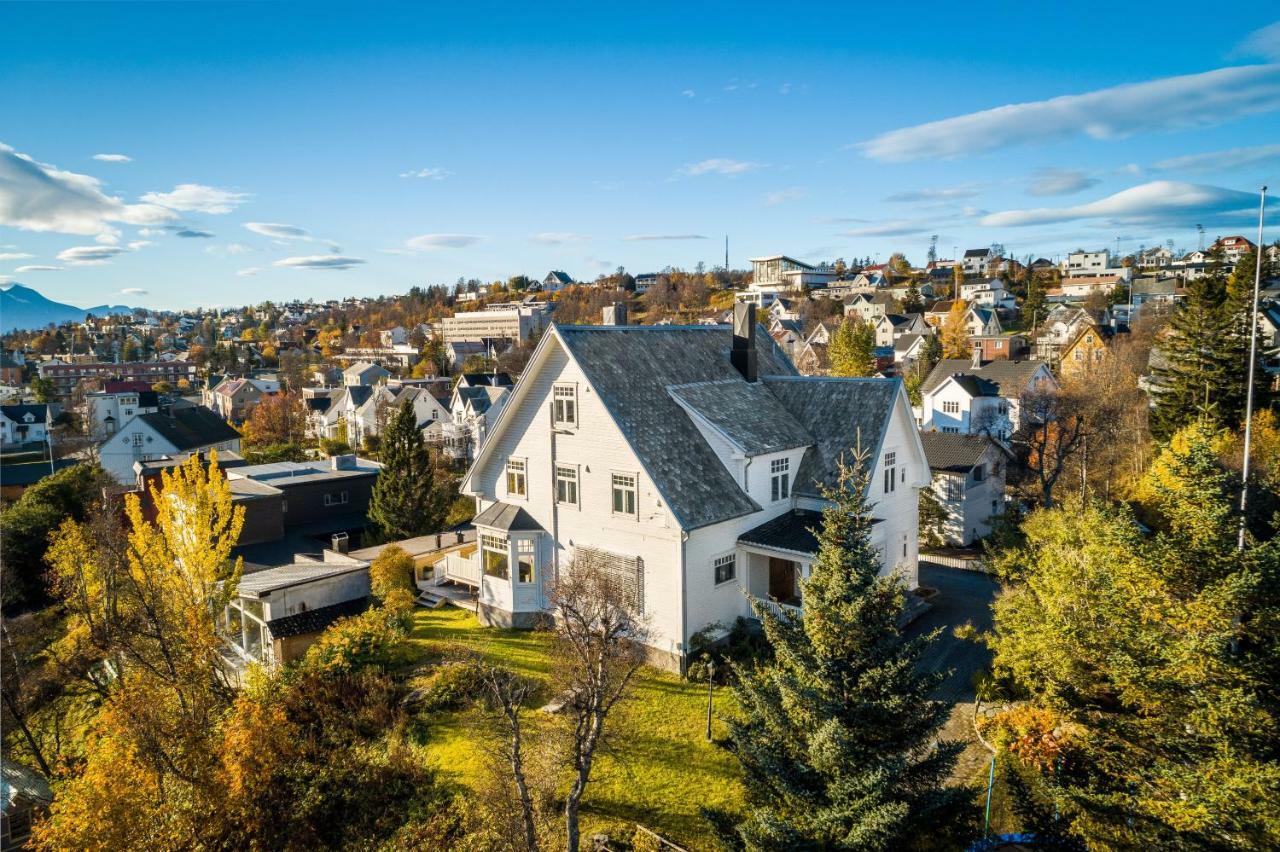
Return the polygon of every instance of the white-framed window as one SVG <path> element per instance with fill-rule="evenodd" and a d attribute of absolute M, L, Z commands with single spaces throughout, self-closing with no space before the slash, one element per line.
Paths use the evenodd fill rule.
<path fill-rule="evenodd" d="M 132 433 L 132 445 L 135 447 L 141 447 L 143 444 L 143 436 L 141 432 Z"/>
<path fill-rule="evenodd" d="M 516 539 L 517 580 L 521 583 L 535 583 L 537 578 L 536 557 L 536 542 L 531 539 Z"/>
<path fill-rule="evenodd" d="M 508 496 L 525 498 L 527 493 L 526 460 L 512 458 L 507 460 L 506 469 L 506 484 Z"/>
<path fill-rule="evenodd" d="M 895 470 L 896 460 L 896 452 L 886 452 L 884 456 L 884 465 L 883 488 L 885 494 L 894 492 L 896 484 L 896 474 Z"/>
<path fill-rule="evenodd" d="M 558 464 L 555 468 L 556 492 L 556 498 L 558 503 L 573 505 L 578 505 L 578 467 Z"/>
<path fill-rule="evenodd" d="M 770 464 L 771 484 L 771 500 L 777 501 L 789 498 L 790 488 L 790 460 L 786 458 L 772 460 Z"/>
<path fill-rule="evenodd" d="M 730 553 L 716 558 L 713 563 L 713 569 L 714 583 L 718 586 L 728 582 L 733 581 L 736 577 L 736 553 Z"/>
<path fill-rule="evenodd" d="M 634 517 L 637 513 L 637 478 L 635 474 L 613 473 L 611 478 L 612 486 L 612 510 L 614 514 L 626 515 Z"/>
<path fill-rule="evenodd" d="M 964 483 L 959 477 L 949 476 L 944 479 L 945 485 L 945 496 L 947 500 L 953 501 L 962 499 L 964 494 Z"/>
<path fill-rule="evenodd" d="M 574 427 L 578 426 L 576 384 L 555 384 L 553 388 L 553 422 L 555 426 L 568 427 Z"/>
<path fill-rule="evenodd" d="M 959 431 L 958 427 L 949 427 L 945 426 L 940 430 L 944 433 L 951 434 L 957 434 Z"/>
<path fill-rule="evenodd" d="M 483 570 L 486 575 L 506 580 L 510 578 L 509 567 L 508 539 L 505 535 L 487 534 L 481 534 L 481 543 Z"/>
<path fill-rule="evenodd" d="M 943 401 L 942 408 L 944 414 L 959 414 L 960 410 L 960 403 L 957 401 Z"/>

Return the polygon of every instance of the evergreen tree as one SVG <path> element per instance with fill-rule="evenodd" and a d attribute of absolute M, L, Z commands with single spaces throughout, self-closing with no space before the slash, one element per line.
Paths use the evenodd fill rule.
<path fill-rule="evenodd" d="M 928 837 L 941 848 L 967 826 L 969 792 L 945 785 L 962 745 L 934 742 L 948 715 L 948 707 L 927 697 L 944 675 L 922 673 L 916 664 L 936 634 L 907 640 L 898 623 L 905 593 L 897 576 L 879 576 L 880 558 L 870 541 L 873 518 L 864 495 L 868 480 L 864 457 L 853 467 L 841 466 L 838 486 L 829 490 L 811 575 L 803 584 L 804 615 L 780 614 L 762 601 L 751 602 L 773 653 L 772 661 L 751 670 L 734 669 L 741 715 L 730 721 L 730 746 L 742 765 L 746 794 L 745 818 L 736 824 L 726 813 L 707 813 L 725 843 L 749 849 L 901 849 L 916 839 Z"/>
<path fill-rule="evenodd" d="M 1046 314 L 1046 301 L 1045 288 L 1039 275 L 1029 274 L 1028 279 L 1026 296 L 1021 307 L 1021 317 L 1025 327 L 1028 331 L 1033 330 L 1036 324 L 1044 321 Z"/>
<path fill-rule="evenodd" d="M 843 377 L 868 377 L 874 375 L 875 331 L 870 324 L 862 321 L 855 315 L 848 315 L 833 335 L 828 351 L 831 364 L 831 375 Z"/>
<path fill-rule="evenodd" d="M 436 532 L 441 529 L 449 504 L 447 489 L 437 484 L 435 467 L 416 420 L 412 404 L 406 399 L 382 435 L 380 460 L 384 466 L 373 491 L 368 515 L 386 539 L 400 539 Z"/>
<path fill-rule="evenodd" d="M 1154 370 L 1157 385 L 1151 431 L 1158 438 L 1167 439 L 1176 431 L 1203 416 L 1218 425 L 1234 426 L 1240 424 L 1244 411 L 1248 363 L 1248 306 L 1252 296 L 1253 268 L 1243 270 L 1229 282 L 1223 269 L 1221 249 L 1214 249 L 1205 275 L 1188 283 L 1186 297 L 1170 319 L 1166 335 L 1157 346 L 1164 363 Z"/>

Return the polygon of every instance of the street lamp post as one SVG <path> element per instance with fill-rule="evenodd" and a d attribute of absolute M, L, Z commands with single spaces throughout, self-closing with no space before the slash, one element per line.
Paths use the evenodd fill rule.
<path fill-rule="evenodd" d="M 712 741 L 712 721 L 713 699 L 713 691 L 716 668 L 714 657 L 709 657 L 707 666 L 708 678 L 708 697 L 706 721 L 706 740 Z"/>
<path fill-rule="evenodd" d="M 1250 457 L 1258 327 L 1258 318 L 1257 314 L 1261 281 L 1262 257 L 1265 250 L 1263 239 L 1266 191 L 1265 185 L 1261 188 L 1260 197 L 1257 252 L 1254 289 L 1249 313 L 1251 328 L 1246 401 L 1242 477 L 1240 503 L 1240 515 L 1238 533 L 1238 551 L 1243 552 L 1245 546 L 1246 530 L 1246 515 L 1250 469 Z"/>

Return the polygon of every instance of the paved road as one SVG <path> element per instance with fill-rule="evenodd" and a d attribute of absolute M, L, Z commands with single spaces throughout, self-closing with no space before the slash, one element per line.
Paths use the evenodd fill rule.
<path fill-rule="evenodd" d="M 974 642 L 956 639 L 953 633 L 955 627 L 971 622 L 980 631 L 991 627 L 990 605 L 998 588 L 997 584 L 985 574 L 944 567 L 921 561 L 919 568 L 919 581 L 922 586 L 937 588 L 940 592 L 930 600 L 934 607 L 910 625 L 909 634 L 919 634 L 941 627 L 943 631 L 922 662 L 930 671 L 953 670 L 934 695 L 939 699 L 955 703 L 972 701 L 975 697 L 972 682 L 973 673 L 988 666 L 991 655 L 985 646 Z"/>

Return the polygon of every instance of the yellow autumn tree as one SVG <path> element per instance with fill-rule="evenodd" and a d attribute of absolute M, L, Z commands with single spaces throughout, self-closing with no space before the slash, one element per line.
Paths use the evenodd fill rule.
<path fill-rule="evenodd" d="M 963 358 L 969 356 L 969 334 L 965 319 L 968 309 L 967 305 L 963 300 L 957 299 L 952 302 L 949 312 L 943 321 L 940 334 L 944 358 Z"/>
<path fill-rule="evenodd" d="M 243 562 L 230 556 L 242 529 L 244 509 L 233 505 L 230 489 L 214 458 L 205 466 L 194 456 L 151 487 L 147 506 L 134 494 L 126 497 L 127 535 L 113 536 L 108 514 L 82 525 L 67 520 L 53 538 L 48 559 L 68 612 L 68 643 L 82 653 L 92 649 L 115 675 L 104 682 L 102 707 L 90 726 L 83 763 L 63 782 L 47 819 L 36 828 L 36 846 L 42 849 L 188 848 L 205 845 L 203 816 L 216 793 L 218 731 L 235 695 L 222 657 L 216 619 L 235 592 Z"/>

